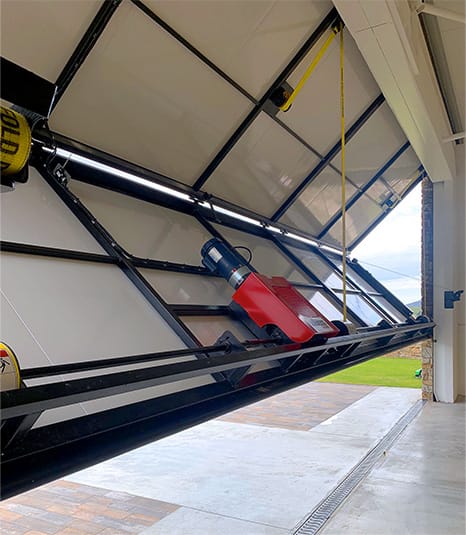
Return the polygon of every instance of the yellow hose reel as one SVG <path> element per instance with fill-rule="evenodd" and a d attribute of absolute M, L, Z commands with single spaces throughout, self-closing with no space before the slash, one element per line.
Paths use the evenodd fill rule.
<path fill-rule="evenodd" d="M 21 375 L 18 361 L 13 351 L 7 344 L 0 342 L 0 392 L 3 391 L 19 389 L 21 386 Z"/>
<path fill-rule="evenodd" d="M 27 172 L 27 164 L 31 150 L 31 131 L 28 123 L 25 117 L 16 111 L 1 105 L 0 110 L 1 144 L 0 149 L 1 178 L 2 191 L 6 191 L 14 189 L 14 182 L 26 182 L 28 177 Z"/>

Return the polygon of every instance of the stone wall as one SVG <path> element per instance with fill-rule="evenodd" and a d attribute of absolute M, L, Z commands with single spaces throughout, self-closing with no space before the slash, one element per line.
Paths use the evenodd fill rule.
<path fill-rule="evenodd" d="M 385 357 L 394 358 L 422 359 L 422 346 L 423 342 L 420 342 L 384 355 Z"/>

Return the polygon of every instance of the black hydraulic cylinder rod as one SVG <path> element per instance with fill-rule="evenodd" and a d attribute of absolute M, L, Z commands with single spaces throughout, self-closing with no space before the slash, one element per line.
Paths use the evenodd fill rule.
<path fill-rule="evenodd" d="M 81 372 L 120 366 L 149 362 L 193 355 L 196 353 L 210 353 L 222 351 L 228 352 L 230 348 L 230 344 L 224 344 L 214 345 L 196 348 L 192 348 L 173 350 L 162 352 L 112 358 L 78 362 L 66 364 L 47 366 L 25 369 L 21 369 L 21 379 L 25 380 L 64 374 Z"/>

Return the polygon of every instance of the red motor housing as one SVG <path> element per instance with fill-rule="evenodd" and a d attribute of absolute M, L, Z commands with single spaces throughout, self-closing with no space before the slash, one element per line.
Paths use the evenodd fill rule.
<path fill-rule="evenodd" d="M 299 343 L 309 342 L 312 338 L 318 335 L 324 339 L 338 335 L 339 331 L 333 323 L 327 319 L 315 308 L 283 277 L 269 277 L 253 272 L 245 280 L 233 295 L 233 300 L 244 309 L 252 320 L 260 327 L 264 327 L 270 325 L 278 327 L 283 333 L 293 341 Z"/>

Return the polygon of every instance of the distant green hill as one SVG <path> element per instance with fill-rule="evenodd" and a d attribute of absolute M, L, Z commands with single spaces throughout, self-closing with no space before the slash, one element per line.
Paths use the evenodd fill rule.
<path fill-rule="evenodd" d="M 422 311 L 421 304 L 421 300 L 420 300 L 407 304 L 407 307 L 410 308 L 413 313 L 414 316 L 420 315 Z"/>

